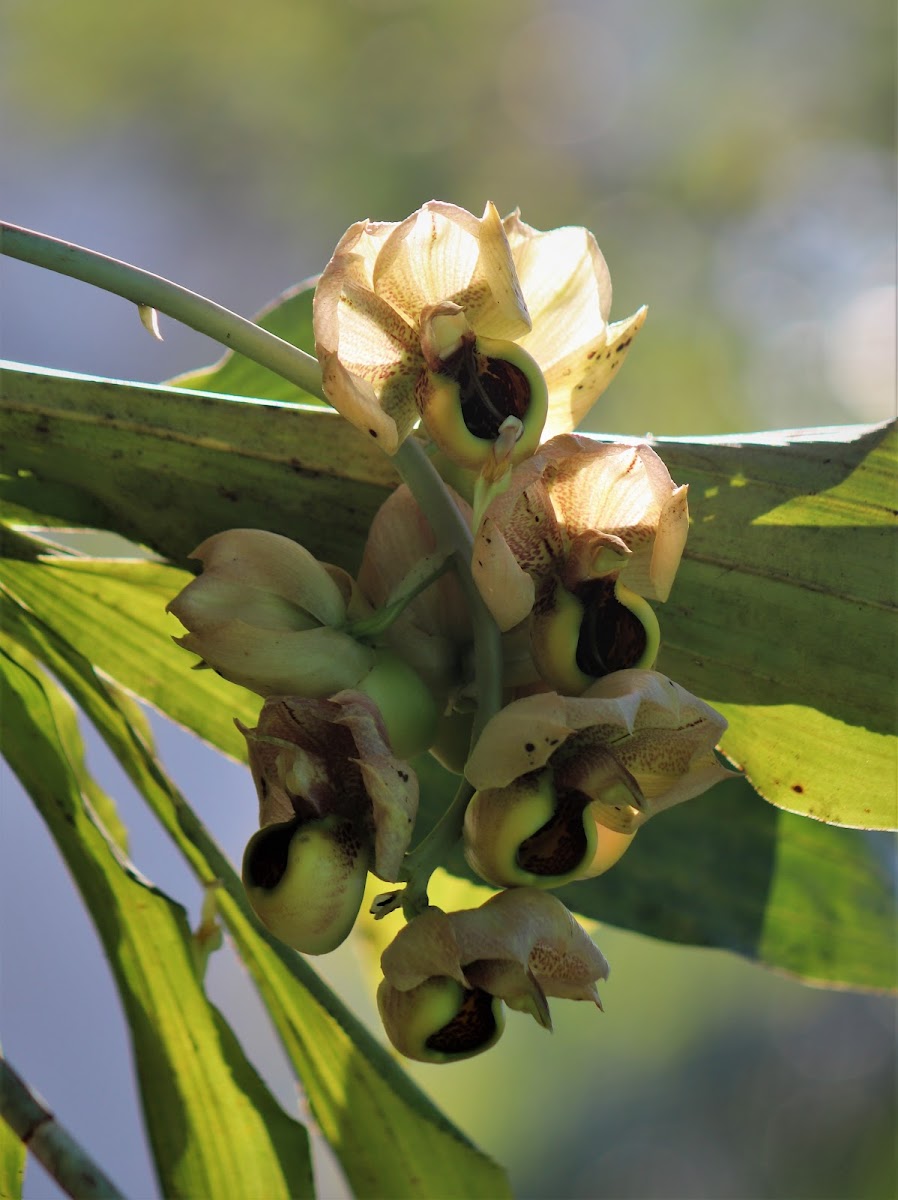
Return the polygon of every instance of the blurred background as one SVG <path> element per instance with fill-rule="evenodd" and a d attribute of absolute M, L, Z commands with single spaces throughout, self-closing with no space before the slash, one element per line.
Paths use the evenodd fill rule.
<path fill-rule="evenodd" d="M 891 0 L 514 0 L 255 0 L 251 6 L 199 0 L 116 6 L 103 0 L 7 0 L 0 13 L 3 218 L 133 261 L 250 316 L 290 284 L 320 271 L 347 225 L 362 217 L 397 221 L 434 196 L 480 212 L 487 198 L 540 229 L 572 223 L 593 229 L 613 272 L 615 319 L 648 302 L 651 315 L 634 354 L 591 418 L 591 428 L 634 434 L 704 434 L 885 419 L 895 411 L 895 12 Z M 509 1167 L 519 1197 L 853 1199 L 895 1196 L 895 1005 L 888 998 L 811 990 L 725 955 L 672 947 L 604 928 L 595 935 L 613 966 L 602 1015 L 557 1003 L 553 1038 L 513 1013 L 500 1046 L 471 1063 L 414 1072 L 418 1081 L 472 1137 Z M 0 831 L 0 1034 L 9 1057 L 131 1197 L 155 1195 L 122 1019 L 96 942 L 43 827 L 6 773 Z M 91 374 L 156 382 L 219 357 L 217 345 L 162 318 L 163 344 L 146 336 L 128 303 L 20 263 L 2 260 L 0 348 L 5 358 Z M 156 724 L 167 765 L 235 860 L 252 829 L 255 804 L 248 775 L 160 720 Z M 209 986 L 285 1106 L 296 1109 L 296 1088 L 240 965 L 226 949 L 212 958 Z M 91 742 L 97 772 L 122 805 L 138 867 L 198 916 L 199 891 L 113 766 Z M 358 943 L 321 962 L 322 970 L 372 1024 L 370 951 Z M 338 1170 L 319 1147 L 321 1196 L 346 1195 Z M 26 1197 L 47 1200 L 59 1194 L 38 1168 L 28 1170 Z"/>

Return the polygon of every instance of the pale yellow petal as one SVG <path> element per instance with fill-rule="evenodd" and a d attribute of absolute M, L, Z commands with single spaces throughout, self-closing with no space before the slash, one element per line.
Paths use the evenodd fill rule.
<path fill-rule="evenodd" d="M 576 428 L 611 382 L 625 360 L 633 340 L 645 321 L 647 310 L 644 306 L 630 317 L 610 325 L 597 336 L 574 347 L 562 357 L 555 357 L 544 365 L 527 337 L 520 343 L 541 362 L 549 397 L 547 419 L 543 434 L 544 440 Z"/>
<path fill-rule="evenodd" d="M 480 593 L 501 631 L 506 632 L 525 619 L 533 607 L 535 592 L 533 580 L 520 566 L 505 538 L 490 518 L 486 517 L 481 523 L 474 544 L 471 568 L 473 577 Z"/>
<path fill-rule="evenodd" d="M 431 201 L 394 229 L 380 251 L 375 265 L 373 281 L 376 292 L 412 326 L 417 327 L 423 309 L 449 300 L 463 308 L 473 329 L 487 336 L 513 338 L 529 330 L 530 322 L 518 285 L 507 241 L 496 211 L 489 205 L 482 221 L 457 206 Z"/>
<path fill-rule="evenodd" d="M 562 435 L 543 446 L 536 458 L 544 464 L 543 475 L 558 521 L 572 538 L 595 531 L 618 538 L 631 553 L 621 568 L 621 577 L 631 590 L 649 599 L 667 599 L 685 543 L 689 523 L 685 489 L 676 487 L 660 457 L 647 445 L 602 444 L 577 435 Z"/>

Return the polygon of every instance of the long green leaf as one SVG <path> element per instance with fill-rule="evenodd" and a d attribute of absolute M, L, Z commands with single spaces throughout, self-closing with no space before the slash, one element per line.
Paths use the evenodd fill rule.
<path fill-rule="evenodd" d="M 321 1127 L 336 1151 L 358 1197 L 428 1197 L 441 1194 L 463 1195 L 490 1200 L 508 1195 L 507 1183 L 500 1169 L 472 1146 L 419 1091 L 301 958 L 269 936 L 251 915 L 238 877 L 153 755 L 139 711 L 100 679 L 89 662 L 7 592 L 2 597 L 4 620 L 15 636 L 53 670 L 83 709 L 203 882 L 221 882 L 220 910 L 267 1003 Z"/>
<path fill-rule="evenodd" d="M 891 486 L 896 472 L 894 427 L 732 439 L 662 440 L 656 444 L 678 482 L 689 482 L 693 521 L 686 555 L 671 599 L 661 612 L 664 645 L 659 667 L 724 710 L 732 725 L 723 746 L 766 797 L 781 807 L 835 823 L 886 829 L 896 826 L 893 660 L 895 603 L 889 566 L 895 563 L 895 524 Z M 327 410 L 255 404 L 213 395 L 11 370 L 4 373 L 0 427 L 7 471 L 26 469 L 104 505 L 104 525 L 148 544 L 170 558 L 181 559 L 200 539 L 223 527 L 259 525 L 295 537 L 320 557 L 355 569 L 370 518 L 394 480 L 388 463 L 363 437 Z M 265 374 L 245 362 L 240 373 L 246 387 L 266 387 Z"/>
<path fill-rule="evenodd" d="M 262 527 L 304 540 L 316 555 L 351 569 L 357 566 L 368 521 L 397 479 L 386 457 L 332 410 L 222 397 L 205 393 L 6 367 L 0 374 L 0 469 L 12 477 L 24 470 L 47 482 L 65 486 L 40 497 L 45 512 L 58 505 L 58 516 L 79 520 L 78 513 L 91 506 L 93 525 L 120 533 L 182 563 L 201 540 L 225 527 Z"/>
<path fill-rule="evenodd" d="M 204 995 L 191 955 L 191 934 L 183 911 L 140 876 L 108 837 L 87 799 L 87 777 L 73 708 L 58 688 L 41 672 L 26 651 L 4 638 L 2 660 L 4 691 L 3 753 L 40 811 L 75 880 L 103 942 L 128 1017 L 148 1129 L 163 1193 L 168 1197 L 253 1196 L 292 1197 L 313 1195 L 307 1136 L 303 1127 L 284 1113 L 243 1054 L 231 1030 Z"/>
<path fill-rule="evenodd" d="M 0 1120 L 0 1200 L 21 1200 L 26 1158 L 26 1150 L 24 1144 L 6 1121 Z"/>
<path fill-rule="evenodd" d="M 189 372 L 169 381 L 174 386 L 210 392 L 295 403 L 321 404 L 317 399 L 293 384 L 242 355 L 228 350 L 214 365 Z M 289 289 L 253 317 L 254 322 L 275 335 L 309 353 L 315 354 L 312 321 L 312 304 L 315 280 L 311 280 Z"/>
<path fill-rule="evenodd" d="M 664 939 L 722 947 L 807 978 L 870 987 L 893 986 L 893 889 L 883 867 L 881 838 L 855 831 L 837 829 L 777 811 L 739 781 L 730 781 L 703 798 L 667 813 L 648 825 L 619 866 L 600 879 L 568 888 L 564 900 L 578 912 Z M 141 654 L 139 638 L 95 640 L 86 634 L 105 613 L 124 610 L 150 648 L 161 641 L 162 613 L 153 588 L 143 586 L 155 572 L 165 579 L 176 573 L 157 564 L 56 564 L 5 563 L 8 585 L 26 605 L 76 644 L 94 645 L 96 665 L 140 695 L 153 690 L 166 709 L 164 687 L 151 653 Z M 422 780 L 422 830 L 433 823 L 454 792 L 456 780 L 426 756 L 418 765 Z M 224 693 L 220 701 L 200 708 L 202 736 L 221 746 L 230 736 L 232 710 Z M 186 703 L 179 679 L 172 684 L 171 707 Z M 237 691 L 214 676 L 208 686 Z M 451 864 L 458 874 L 466 870 L 460 859 Z M 212 672 L 191 673 L 205 683 Z"/>

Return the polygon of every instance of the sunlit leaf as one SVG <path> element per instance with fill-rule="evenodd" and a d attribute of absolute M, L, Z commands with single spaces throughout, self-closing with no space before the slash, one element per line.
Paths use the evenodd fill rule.
<path fill-rule="evenodd" d="M 26 1150 L 24 1144 L 7 1123 L 0 1118 L 0 1199 L 5 1200 L 21 1200 L 23 1179 L 26 1160 Z"/>
<path fill-rule="evenodd" d="M 306 1131 L 281 1109 L 244 1055 L 230 1028 L 206 999 L 192 962 L 190 932 L 184 912 L 139 874 L 107 834 L 88 797 L 96 785 L 88 784 L 74 711 L 65 696 L 35 665 L 31 655 L 4 639 L 2 657 L 4 692 L 3 753 L 40 811 L 87 905 L 110 962 L 128 1019 L 148 1130 L 164 1195 L 192 1197 L 260 1195 L 283 1198 L 313 1195 Z"/>
<path fill-rule="evenodd" d="M 509 1194 L 502 1170 L 475 1149 L 430 1103 L 305 962 L 262 930 L 248 908 L 239 878 L 177 790 L 166 777 L 145 739 L 145 725 L 136 707 L 110 689 L 81 655 L 7 594 L 4 615 L 12 632 L 51 668 L 83 708 L 202 881 L 220 880 L 219 908 L 243 958 L 255 978 L 298 1073 L 318 1123 L 338 1154 L 357 1197 L 429 1197 L 442 1194 L 497 1200 Z M 247 1195 L 268 1194 L 250 1190 Z"/>
<path fill-rule="evenodd" d="M 650 822 L 621 863 L 605 876 L 567 888 L 564 899 L 577 912 L 663 939 L 724 948 L 804 977 L 861 986 L 890 987 L 894 979 L 893 886 L 884 866 L 886 836 L 838 829 L 778 811 L 740 781 L 730 781 L 698 801 L 692 801 Z M 157 564 L 140 564 L 140 576 L 132 575 L 133 564 L 5 564 L 9 588 L 34 611 L 75 642 L 91 647 L 89 632 L 105 609 L 121 607 L 137 615 L 146 646 L 163 640 L 164 619 L 160 603 L 151 604 L 141 584 L 157 572 L 162 579 L 176 573 Z M 173 673 L 169 698 L 164 673 L 154 668 L 152 653 L 143 653 L 138 640 L 110 639 L 94 643 L 94 662 L 140 695 L 152 690 L 162 710 L 178 709 L 189 728 L 195 718 L 208 741 L 221 746 L 231 734 L 231 697 L 248 697 L 209 672 L 191 673 L 213 690 L 220 683 L 224 692 L 215 702 L 189 706 L 179 679 Z M 417 764 L 422 781 L 421 833 L 435 820 L 453 794 L 457 781 L 427 756 Z M 459 855 L 449 864 L 457 872 L 467 872 Z"/>
<path fill-rule="evenodd" d="M 145 544 L 166 557 L 182 562 L 202 540 L 225 527 L 261 527 L 304 540 L 316 555 L 351 569 L 358 564 L 368 520 L 397 480 L 388 460 L 371 442 L 329 409 L 225 398 L 204 393 L 7 368 L 0 372 L 0 469 L 13 477 L 25 469 L 41 480 L 65 487 L 55 494 L 73 520 L 79 505 L 92 514 L 82 520 Z"/>
<path fill-rule="evenodd" d="M 321 404 L 317 398 L 244 356 L 229 351 L 212 366 L 188 372 L 168 381 L 172 386 L 239 396 L 262 398 L 294 403 Z M 254 317 L 254 321 L 265 329 L 308 353 L 315 354 L 312 324 L 312 304 L 315 280 L 290 288 Z"/>
<path fill-rule="evenodd" d="M 769 800 L 785 808 L 837 823 L 882 829 L 896 825 L 893 685 L 894 601 L 887 564 L 894 564 L 894 429 L 873 427 L 719 439 L 661 440 L 656 444 L 677 482 L 689 482 L 692 525 L 686 555 L 669 602 L 660 611 L 664 643 L 659 667 L 725 712 L 732 726 L 723 746 Z M 82 490 L 107 513 L 103 524 L 179 560 L 201 539 L 223 527 L 260 526 L 295 537 L 318 556 L 355 569 L 369 520 L 394 480 L 388 462 L 364 438 L 329 411 L 255 404 L 208 395 L 11 370 L 4 373 L 0 419 L 8 471 L 29 470 L 52 483 Z M 264 391 L 265 378 L 246 362 L 243 379 Z"/>

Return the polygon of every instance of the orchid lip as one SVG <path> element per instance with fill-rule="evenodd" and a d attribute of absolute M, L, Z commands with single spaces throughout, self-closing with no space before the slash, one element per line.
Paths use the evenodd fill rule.
<path fill-rule="evenodd" d="M 504 422 L 511 416 L 523 421 L 529 411 L 531 395 L 531 385 L 525 373 L 513 363 L 502 358 L 486 355 L 478 351 L 473 334 L 467 334 L 458 349 L 443 361 L 439 373 L 452 378 L 457 383 L 462 417 L 468 431 L 476 437 L 489 441 L 495 441 Z"/>
<path fill-rule="evenodd" d="M 494 1039 L 498 1028 L 495 1013 L 495 998 L 481 988 L 464 989 L 458 1011 L 451 1021 L 427 1038 L 425 1044 L 430 1050 L 458 1055 L 468 1055 L 486 1046 Z"/>
<path fill-rule="evenodd" d="M 576 649 L 576 664 L 585 675 L 598 678 L 615 671 L 632 667 L 641 660 L 647 648 L 648 636 L 644 625 L 637 616 L 616 597 L 614 581 L 602 579 L 585 583 L 578 590 L 578 597 L 585 607 Z"/>

